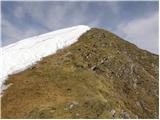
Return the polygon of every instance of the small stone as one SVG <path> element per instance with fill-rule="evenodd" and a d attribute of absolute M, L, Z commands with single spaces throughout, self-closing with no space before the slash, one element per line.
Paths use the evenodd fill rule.
<path fill-rule="evenodd" d="M 76 112 L 76 116 L 79 116 L 81 114 L 77 113 Z"/>
<path fill-rule="evenodd" d="M 123 109 L 120 114 L 123 119 L 129 119 L 130 117 L 130 116 L 127 112 L 126 113 Z"/>
<path fill-rule="evenodd" d="M 95 70 L 97 68 L 95 64 L 94 66 L 91 67 L 91 70 Z"/>
<path fill-rule="evenodd" d="M 129 74 L 133 74 L 134 70 L 134 64 L 131 64 L 131 73 Z"/>
<path fill-rule="evenodd" d="M 72 101 L 67 105 L 69 105 L 69 109 L 72 109 L 73 107 L 78 105 L 80 103 L 76 101 Z"/>
<path fill-rule="evenodd" d="M 115 110 L 111 110 L 112 116 L 114 119 L 116 112 Z"/>
<path fill-rule="evenodd" d="M 50 113 L 54 113 L 56 111 L 54 110 L 50 110 Z"/>
<path fill-rule="evenodd" d="M 100 63 L 103 64 L 104 62 L 103 58 Z"/>
<path fill-rule="evenodd" d="M 137 84 L 135 83 L 133 83 L 133 88 L 136 89 L 137 88 Z"/>
<path fill-rule="evenodd" d="M 140 102 L 136 101 L 136 105 L 140 107 L 141 107 L 141 106 Z"/>
<path fill-rule="evenodd" d="M 76 101 L 72 101 L 72 102 L 74 105 L 78 105 L 80 103 Z"/>
<path fill-rule="evenodd" d="M 72 104 L 70 104 L 69 108 L 72 109 L 74 105 Z"/>
<path fill-rule="evenodd" d="M 89 57 L 87 54 L 86 58 L 88 59 Z"/>

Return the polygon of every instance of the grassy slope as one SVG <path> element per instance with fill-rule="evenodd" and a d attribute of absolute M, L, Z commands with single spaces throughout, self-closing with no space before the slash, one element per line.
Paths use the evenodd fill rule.
<path fill-rule="evenodd" d="M 65 49 L 57 51 L 56 54 L 46 57 L 35 65 L 24 71 L 10 76 L 6 83 L 7 84 L 12 84 L 4 93 L 2 100 L 2 118 L 138 118 L 158 118 L 158 56 L 143 50 L 141 50 L 134 45 L 127 42 L 107 31 L 94 28 L 81 36 L 78 42 Z"/>

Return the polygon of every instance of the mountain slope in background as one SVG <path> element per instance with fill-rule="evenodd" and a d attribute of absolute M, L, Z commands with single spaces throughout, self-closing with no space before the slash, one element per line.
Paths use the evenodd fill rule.
<path fill-rule="evenodd" d="M 29 68 L 19 73 L 12 75 L 6 80 L 5 84 L 10 86 L 4 93 L 2 97 L 2 118 L 158 118 L 159 113 L 158 109 L 159 103 L 158 104 L 159 99 L 158 74 L 158 61 L 159 57 L 156 55 L 140 49 L 134 45 L 105 30 L 93 28 L 81 36 L 77 42 L 68 47 L 58 51 L 57 53 L 44 58 Z"/>

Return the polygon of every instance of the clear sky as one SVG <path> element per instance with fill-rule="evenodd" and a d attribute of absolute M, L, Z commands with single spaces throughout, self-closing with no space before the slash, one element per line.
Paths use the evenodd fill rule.
<path fill-rule="evenodd" d="M 106 1 L 100 2 L 91 1 L 75 2 L 58 2 L 54 1 L 48 2 L 35 2 L 1 2 L 2 28 L 2 47 L 7 45 L 23 39 L 48 32 L 67 27 L 69 27 L 81 24 L 86 25 L 93 27 L 97 27 L 112 31 L 121 37 L 135 44 L 139 47 L 158 54 L 158 13 L 159 15 L 158 2 L 156 1 L 144 1 L 134 2 L 128 1 L 118 2 L 112 1 L 104 2 Z"/>

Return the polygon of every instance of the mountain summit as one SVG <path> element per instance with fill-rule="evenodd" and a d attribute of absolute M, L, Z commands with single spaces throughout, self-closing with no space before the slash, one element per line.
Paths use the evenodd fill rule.
<path fill-rule="evenodd" d="M 147 51 L 140 49 L 134 45 L 124 40 L 108 31 L 102 29 L 94 28 L 89 29 L 87 28 L 85 33 L 80 36 L 76 42 L 69 46 L 57 51 L 55 54 L 50 54 L 49 56 L 45 57 L 27 69 L 21 72 L 9 76 L 4 85 L 9 85 L 8 89 L 5 90 L 2 97 L 2 118 L 129 118 L 158 118 L 159 114 L 158 107 L 159 96 L 158 77 L 158 56 Z M 60 39 L 66 39 L 66 36 L 61 35 Z M 77 35 L 77 32 L 73 32 L 72 35 Z M 48 48 L 48 44 L 46 44 L 44 49 Z"/>

